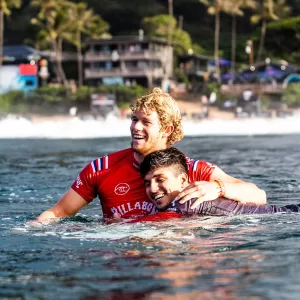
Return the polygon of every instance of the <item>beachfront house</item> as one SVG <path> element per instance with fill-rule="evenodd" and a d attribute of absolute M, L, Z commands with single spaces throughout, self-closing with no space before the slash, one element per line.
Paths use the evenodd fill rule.
<path fill-rule="evenodd" d="M 188 80 L 190 84 L 189 91 L 193 93 L 203 93 L 205 88 L 206 83 L 209 79 L 209 75 L 214 71 L 214 67 L 212 67 L 210 63 L 213 58 L 209 56 L 201 55 L 192 53 L 194 54 L 183 54 L 178 56 L 178 66 L 180 70 L 184 73 Z"/>
<path fill-rule="evenodd" d="M 138 84 L 146 87 L 161 86 L 163 81 L 172 77 L 173 68 L 173 50 L 166 40 L 155 37 L 145 37 L 141 36 L 115 36 L 108 39 L 87 39 L 85 43 L 86 47 L 84 58 L 85 69 L 84 70 L 84 78 L 86 83 L 91 86 L 96 86 L 100 84 L 118 84 L 125 85 Z"/>
<path fill-rule="evenodd" d="M 215 69 L 211 66 L 210 62 L 211 62 L 213 58 L 209 56 L 202 55 L 196 54 L 183 54 L 178 57 L 179 68 L 186 74 L 190 82 L 191 81 L 203 81 L 205 76 L 209 76 L 207 75 Z"/>
<path fill-rule="evenodd" d="M 3 49 L 2 65 L 0 69 L 0 94 L 8 92 L 12 90 L 20 90 L 26 92 L 33 90 L 47 82 L 51 75 L 49 69 L 48 62 L 49 58 L 43 53 L 31 47 L 23 45 L 5 45 Z"/>

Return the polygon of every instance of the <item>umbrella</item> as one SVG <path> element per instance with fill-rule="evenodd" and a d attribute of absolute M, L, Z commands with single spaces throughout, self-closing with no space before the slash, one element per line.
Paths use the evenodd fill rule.
<path fill-rule="evenodd" d="M 231 61 L 228 60 L 224 58 L 220 58 L 219 61 L 219 66 L 229 66 L 227 67 L 231 66 Z M 211 65 L 215 66 L 216 65 L 216 61 L 214 60 L 210 62 L 210 66 Z"/>

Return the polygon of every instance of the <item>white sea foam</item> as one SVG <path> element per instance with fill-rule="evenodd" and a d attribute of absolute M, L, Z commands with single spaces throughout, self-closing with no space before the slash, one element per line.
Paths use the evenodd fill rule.
<path fill-rule="evenodd" d="M 276 219 L 276 224 L 290 224 L 290 226 L 299 224 L 299 214 L 272 214 L 270 215 L 245 215 L 216 217 L 200 216 L 195 216 L 179 220 L 167 220 L 164 222 L 152 222 L 128 224 L 120 223 L 116 223 L 108 225 L 102 224 L 97 221 L 85 223 L 70 221 L 45 225 L 37 225 L 25 224 L 25 226 L 17 226 L 12 228 L 11 231 L 17 234 L 29 234 L 35 236 L 57 236 L 63 239 L 71 239 L 84 241 L 91 240 L 103 240 L 112 241 L 124 239 L 158 240 L 162 240 L 171 243 L 193 242 L 201 241 L 201 234 L 205 232 L 205 237 L 209 233 L 225 230 L 239 230 L 246 227 L 248 231 L 255 231 L 269 223 L 274 224 L 274 219 Z M 217 242 L 222 242 L 222 239 Z"/>
<path fill-rule="evenodd" d="M 63 239 L 96 240 L 116 240 L 129 238 L 152 239 L 193 239 L 194 237 L 193 232 L 188 232 L 184 235 L 179 233 L 174 228 L 174 223 L 166 221 L 163 225 L 155 223 L 150 223 L 142 224 L 144 223 L 128 224 L 118 224 L 104 225 L 97 223 L 84 223 L 82 224 L 72 223 L 41 225 L 33 225 L 27 224 L 23 227 L 16 227 L 12 228 L 12 231 L 18 233 L 30 233 L 35 236 L 59 236 Z"/>
<path fill-rule="evenodd" d="M 42 138 L 57 139 L 70 138 L 74 139 L 87 138 L 112 137 L 125 137 L 130 135 L 129 129 L 130 123 L 130 119 L 119 119 L 113 116 L 109 116 L 106 120 L 82 120 L 76 117 L 57 121 L 47 120 L 37 122 L 33 122 L 25 118 L 12 118 L 10 117 L 0 120 L 0 138 Z M 291 134 L 300 133 L 300 115 L 297 114 L 292 117 L 269 119 L 260 119 L 256 118 L 250 119 L 218 120 L 203 120 L 199 121 L 187 120 L 183 121 L 185 136 L 199 136 L 222 135 L 263 135 L 286 134 Z"/>
<path fill-rule="evenodd" d="M 136 238 L 144 240 L 161 240 L 168 241 L 173 240 L 177 242 L 194 240 L 196 237 L 192 231 L 201 229 L 207 231 L 212 232 L 223 226 L 224 222 L 228 228 L 228 222 L 234 219 L 240 221 L 239 225 L 232 225 L 235 226 L 239 226 L 244 223 L 253 220 L 260 221 L 260 219 L 256 219 L 252 216 L 217 217 L 201 217 L 195 216 L 188 219 L 176 220 L 167 220 L 161 223 L 152 222 L 127 224 L 121 223 L 116 223 L 108 225 L 102 224 L 98 222 L 81 223 L 77 222 L 69 222 L 44 225 L 38 224 L 27 224 L 23 227 L 14 227 L 11 231 L 18 233 L 29 233 L 35 236 L 59 236 L 63 239 L 90 240 L 116 240 L 132 238 Z"/>

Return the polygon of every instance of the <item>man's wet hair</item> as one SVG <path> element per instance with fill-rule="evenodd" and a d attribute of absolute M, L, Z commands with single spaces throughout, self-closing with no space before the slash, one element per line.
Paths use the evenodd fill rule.
<path fill-rule="evenodd" d="M 153 171 L 159 168 L 170 167 L 175 167 L 177 175 L 183 173 L 188 174 L 188 169 L 185 155 L 175 147 L 172 147 L 167 149 L 155 151 L 151 153 L 146 156 L 141 164 L 140 169 L 140 173 L 144 178 L 149 171 Z"/>
<path fill-rule="evenodd" d="M 164 93 L 161 88 L 156 87 L 148 94 L 137 99 L 135 104 L 131 106 L 132 114 L 141 109 L 143 109 L 147 115 L 151 113 L 151 112 L 156 111 L 158 115 L 160 123 L 161 130 L 165 130 L 169 126 L 171 125 L 175 128 L 168 138 L 168 146 L 170 147 L 174 144 L 179 141 L 183 138 L 183 134 L 182 121 L 178 104 L 171 96 L 169 93 Z"/>

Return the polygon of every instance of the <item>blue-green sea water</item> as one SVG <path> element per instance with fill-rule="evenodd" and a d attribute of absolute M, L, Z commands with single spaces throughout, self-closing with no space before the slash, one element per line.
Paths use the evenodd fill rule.
<path fill-rule="evenodd" d="M 116 224 L 106 225 L 101 222 L 101 209 L 97 198 L 75 217 L 63 220 L 59 223 L 37 227 L 27 226 L 25 222 L 34 219 L 39 213 L 53 205 L 70 186 L 80 170 L 94 158 L 129 146 L 129 138 L 79 140 L 0 139 L 0 299 L 187 299 L 299 299 L 300 292 L 300 214 L 257 215 L 234 217 L 196 217 L 186 220 L 138 224 Z M 300 135 L 244 137 L 187 137 L 176 146 L 189 156 L 215 163 L 230 175 L 255 183 L 268 192 L 268 203 L 282 205 L 300 203 Z"/>

